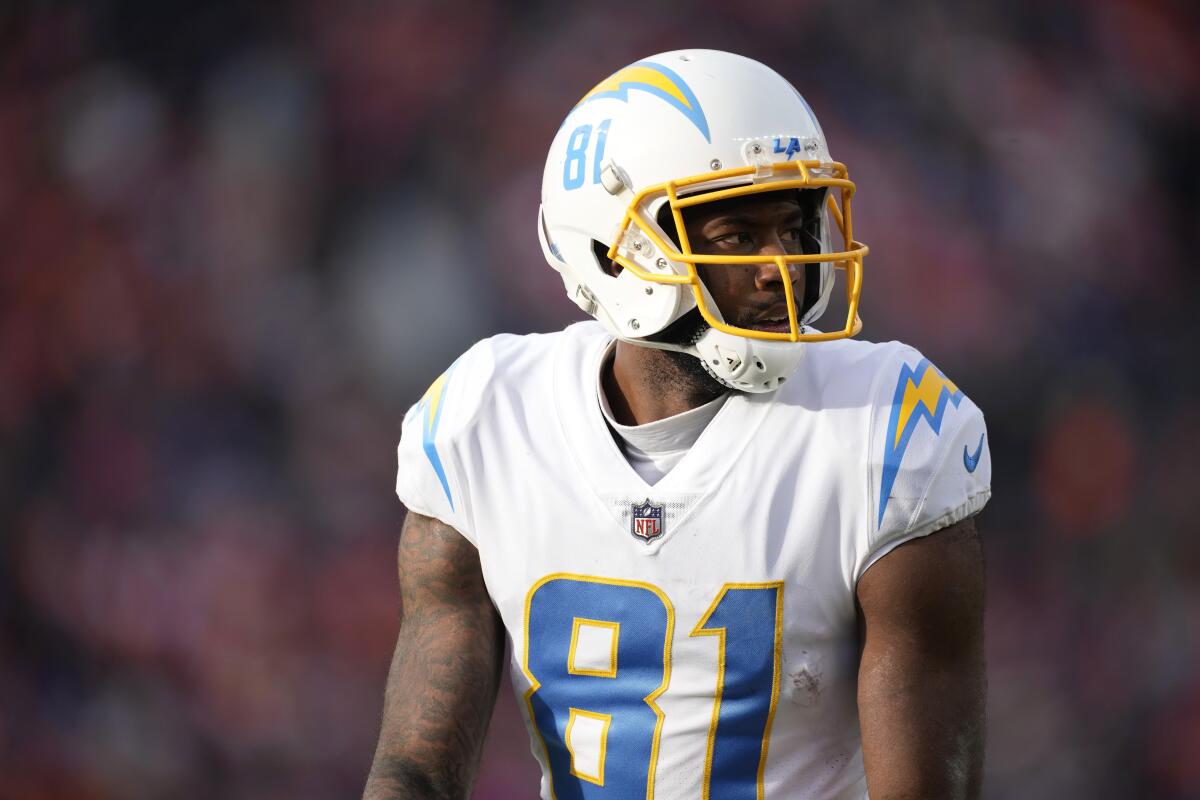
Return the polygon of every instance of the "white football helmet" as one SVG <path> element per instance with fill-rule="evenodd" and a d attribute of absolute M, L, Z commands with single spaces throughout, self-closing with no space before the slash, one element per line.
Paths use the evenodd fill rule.
<path fill-rule="evenodd" d="M 547 262 L 561 274 L 569 297 L 619 339 L 636 344 L 690 353 L 701 360 L 710 374 L 725 385 L 747 392 L 772 391 L 796 370 L 805 343 L 853 336 L 862 328 L 857 311 L 865 246 L 852 238 L 851 203 L 854 187 L 843 164 L 831 160 L 820 126 L 804 99 L 785 79 L 763 64 L 734 54 L 709 50 L 682 50 L 652 56 L 621 69 L 588 92 L 568 114 L 551 145 L 544 172 L 538 229 Z M 721 256 L 693 254 L 681 215 L 685 208 L 732 197 L 786 189 L 825 189 L 819 252 L 773 256 Z M 773 261 L 780 270 L 789 306 L 789 333 L 764 331 L 728 325 L 698 274 L 698 264 L 760 264 Z M 846 270 L 847 318 L 842 329 L 820 333 L 807 327 L 824 311 L 834 286 L 834 268 Z M 646 341 L 695 307 L 709 326 L 694 343 L 676 344 Z M 791 264 L 818 265 L 803 309 L 797 309 L 788 272 Z M 833 253 L 828 219 L 834 219 L 845 247 Z M 679 244 L 658 221 L 668 205 Z M 615 277 L 606 269 L 609 259 L 624 267 Z"/>

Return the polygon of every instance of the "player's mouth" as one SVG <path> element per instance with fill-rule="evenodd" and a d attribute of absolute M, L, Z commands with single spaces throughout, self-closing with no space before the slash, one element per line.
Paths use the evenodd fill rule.
<path fill-rule="evenodd" d="M 747 327 L 754 330 L 766 332 L 779 333 L 791 333 L 791 326 L 786 311 L 779 313 L 772 313 L 762 317 L 750 323 Z"/>
<path fill-rule="evenodd" d="M 754 330 L 766 332 L 781 333 L 790 333 L 791 329 L 789 320 L 785 317 L 781 319 L 767 319 L 756 322 L 749 327 Z"/>

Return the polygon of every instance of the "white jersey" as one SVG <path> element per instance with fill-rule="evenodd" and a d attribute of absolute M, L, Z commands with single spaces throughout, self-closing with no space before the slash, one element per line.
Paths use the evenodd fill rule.
<path fill-rule="evenodd" d="M 874 561 L 904 541 L 938 530 L 978 511 L 990 496 L 990 460 L 982 413 L 955 385 L 911 347 L 844 340 L 810 345 L 798 371 L 775 394 L 733 394 L 680 462 L 652 487 L 628 465 L 603 418 L 595 380 L 609 337 L 598 323 L 585 322 L 551 335 L 499 336 L 479 343 L 462 356 L 406 416 L 399 452 L 398 496 L 411 510 L 446 522 L 477 546 L 488 591 L 511 638 L 513 682 L 542 771 L 541 798 L 654 798 L 658 800 L 768 798 L 864 798 L 866 793 L 856 702 L 858 655 L 855 592 L 857 580 Z"/>

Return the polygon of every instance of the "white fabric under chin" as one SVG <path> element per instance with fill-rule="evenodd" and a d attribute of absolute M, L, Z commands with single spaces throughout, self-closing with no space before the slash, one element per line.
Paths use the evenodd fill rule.
<path fill-rule="evenodd" d="M 633 469 L 647 484 L 653 486 L 675 467 L 696 442 L 704 430 L 721 409 L 729 395 L 725 394 L 701 406 L 670 417 L 641 425 L 624 425 L 616 421 L 602 385 L 602 374 L 611 356 L 611 350 L 601 361 L 601 369 L 597 376 L 597 396 L 605 419 L 610 429 L 616 433 L 617 444 Z"/>

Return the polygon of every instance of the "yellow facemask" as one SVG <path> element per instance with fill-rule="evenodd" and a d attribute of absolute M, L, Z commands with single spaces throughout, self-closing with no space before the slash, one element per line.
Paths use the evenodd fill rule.
<path fill-rule="evenodd" d="M 710 326 L 725 333 L 754 339 L 799 342 L 824 341 L 854 336 L 863 329 L 858 313 L 863 259 L 870 249 L 852 238 L 851 203 L 855 188 L 843 163 L 812 160 L 774 163 L 718 170 L 647 187 L 632 199 L 607 257 L 649 283 L 690 286 L 701 316 Z M 789 189 L 814 189 L 829 188 L 826 198 L 827 211 L 837 224 L 847 249 L 840 252 L 768 256 L 758 255 L 740 256 L 693 254 L 683 221 L 683 209 L 730 198 Z M 730 325 L 713 312 L 696 266 L 701 265 L 759 265 L 774 261 L 783 279 L 790 329 L 789 333 L 764 331 Z M 802 333 L 787 265 L 827 263 L 845 272 L 847 312 L 844 328 L 826 332 Z M 643 245 L 633 227 L 670 260 L 687 265 L 687 275 L 650 273 L 620 252 L 627 247 L 636 252 Z M 679 238 L 679 248 L 662 236 L 646 209 L 664 196 L 668 202 Z M 719 185 L 747 178 L 755 182 L 696 193 L 697 187 L 712 183 Z M 831 190 L 840 192 L 840 207 Z M 786 177 L 789 171 L 797 173 L 796 178 Z"/>

